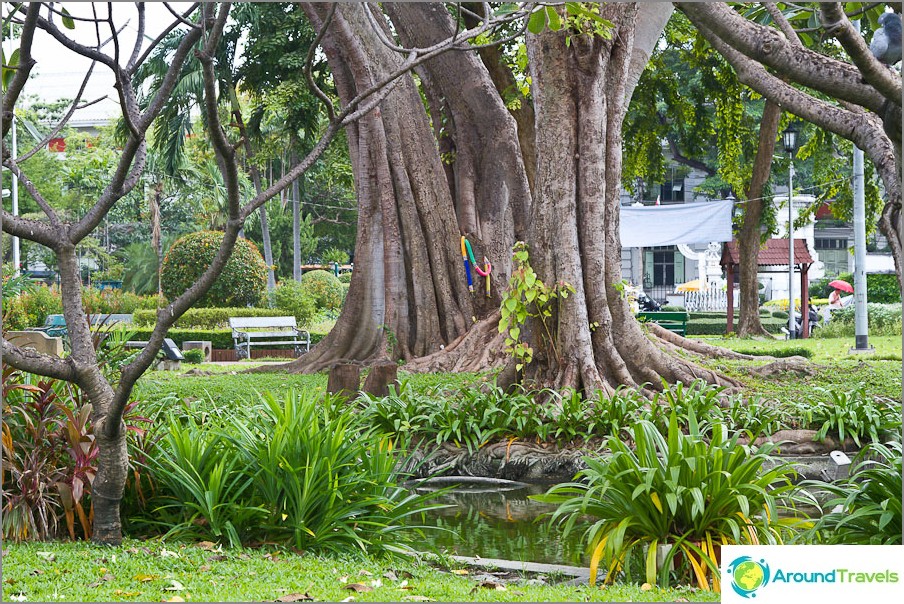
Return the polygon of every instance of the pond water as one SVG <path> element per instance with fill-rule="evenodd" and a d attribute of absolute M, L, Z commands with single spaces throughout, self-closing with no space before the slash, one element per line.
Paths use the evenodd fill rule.
<path fill-rule="evenodd" d="M 509 487 L 500 488 L 481 485 L 465 485 L 438 496 L 435 501 L 452 506 L 410 519 L 410 524 L 434 527 L 446 530 L 425 530 L 423 535 L 417 535 L 418 550 L 446 552 L 452 555 L 473 556 L 530 562 L 584 566 L 589 562 L 580 539 L 591 522 L 578 523 L 568 536 L 564 538 L 559 527 L 550 527 L 547 519 L 539 517 L 543 514 L 554 511 L 556 506 L 532 501 L 528 496 L 545 493 L 549 485 L 518 483 Z"/>

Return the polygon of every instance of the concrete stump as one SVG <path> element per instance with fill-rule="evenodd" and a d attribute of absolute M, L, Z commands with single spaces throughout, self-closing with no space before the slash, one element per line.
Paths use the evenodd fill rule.
<path fill-rule="evenodd" d="M 382 362 L 372 366 L 363 386 L 362 391 L 375 397 L 384 397 L 389 395 L 389 385 L 397 382 L 398 364 L 391 362 Z"/>
<path fill-rule="evenodd" d="M 212 355 L 212 341 L 184 341 L 182 347 L 183 351 L 194 349 L 199 349 L 203 351 L 204 355 L 203 362 L 210 362 Z"/>

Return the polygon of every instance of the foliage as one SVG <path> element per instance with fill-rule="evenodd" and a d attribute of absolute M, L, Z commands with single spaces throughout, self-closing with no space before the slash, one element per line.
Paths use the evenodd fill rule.
<path fill-rule="evenodd" d="M 688 336 L 705 335 L 724 335 L 726 331 L 727 319 L 699 319 L 689 320 L 686 328 Z M 782 327 L 788 323 L 779 319 L 761 318 L 761 323 L 766 330 L 771 333 L 780 333 Z M 737 318 L 734 325 L 737 328 Z"/>
<path fill-rule="evenodd" d="M 303 273 L 301 283 L 304 289 L 313 299 L 317 309 L 338 310 L 341 308 L 344 297 L 344 291 L 338 278 L 330 272 L 323 270 L 316 270 Z"/>
<path fill-rule="evenodd" d="M 337 263 L 341 265 L 347 264 L 350 259 L 348 252 L 338 248 L 333 247 L 324 251 L 321 256 L 322 263 Z"/>
<path fill-rule="evenodd" d="M 143 296 L 121 289 L 110 289 L 98 290 L 94 288 L 84 288 L 82 293 L 83 307 L 88 314 L 129 314 L 141 309 L 155 309 L 158 305 L 166 302 L 158 299 L 156 295 Z"/>
<path fill-rule="evenodd" d="M 404 478 L 396 468 L 405 451 L 395 447 L 393 441 L 363 424 L 349 409 L 341 410 L 336 402 L 290 391 L 280 399 L 265 393 L 250 405 L 185 423 L 170 414 L 166 435 L 149 454 L 149 470 L 161 488 L 152 506 L 164 526 L 172 526 L 167 534 L 226 540 L 233 547 L 252 538 L 284 543 L 303 550 L 342 551 L 351 548 L 372 551 L 405 551 L 404 541 L 396 535 L 402 518 L 429 508 L 424 495 L 411 495 L 399 485 Z"/>
<path fill-rule="evenodd" d="M 339 281 L 344 284 L 350 284 L 352 276 L 352 272 L 347 272 L 341 273 L 338 277 Z"/>
<path fill-rule="evenodd" d="M 901 300 L 897 278 L 894 273 L 885 274 L 875 273 L 866 273 L 867 284 L 868 302 L 882 304 L 899 304 Z M 827 298 L 833 289 L 828 284 L 835 279 L 843 280 L 851 284 L 855 283 L 853 273 L 843 273 L 835 277 L 828 277 L 813 281 L 810 285 L 810 293 L 811 297 Z"/>
<path fill-rule="evenodd" d="M 225 308 L 219 307 L 210 307 L 208 308 L 189 308 L 176 322 L 174 327 L 182 329 L 208 329 L 227 328 L 229 317 L 260 317 L 281 316 L 285 313 L 278 309 L 246 307 Z M 150 327 L 156 324 L 156 311 L 140 310 L 133 313 L 133 324 L 140 327 Z"/>
<path fill-rule="evenodd" d="M 801 346 L 777 346 L 771 347 L 765 346 L 763 347 L 747 349 L 739 347 L 734 349 L 738 353 L 756 356 L 770 356 L 780 358 L 786 358 L 794 356 L 799 356 L 810 359 L 814 354 L 811 349 Z"/>
<path fill-rule="evenodd" d="M 777 497 L 791 488 L 792 469 L 784 464 L 765 470 L 770 459 L 767 447 L 754 452 L 737 442 L 738 436 L 727 437 L 723 426 L 717 423 L 709 430 L 690 415 L 687 435 L 680 430 L 677 414 L 671 414 L 667 436 L 663 436 L 651 422 L 639 421 L 633 429 L 633 449 L 622 439 L 614 436 L 607 441 L 613 455 L 607 459 L 587 457 L 588 468 L 578 475 L 578 482 L 557 485 L 537 500 L 559 504 L 550 521 L 563 523 L 568 532 L 580 516 L 589 515 L 597 520 L 585 534 L 591 556 L 591 584 L 595 581 L 601 563 L 606 570 L 606 582 L 612 583 L 622 571 L 630 577 L 638 559 L 647 583 L 669 585 L 671 564 L 675 565 L 675 580 L 680 583 L 695 581 L 699 588 L 720 590 L 717 545 L 775 543 L 781 541 L 774 522 L 777 517 Z M 656 560 L 660 545 L 670 546 L 663 562 Z"/>
<path fill-rule="evenodd" d="M 96 474 L 98 449 L 94 437 L 90 418 L 92 407 L 86 396 L 77 386 L 62 381 L 30 375 L 4 365 L 2 390 L 4 406 L 2 429 L 3 466 L 2 485 L 4 493 L 2 531 L 3 537 L 12 541 L 41 540 L 61 537 L 63 523 L 70 538 L 91 537 L 93 522 L 90 501 L 93 481 Z M 130 445 L 145 432 L 139 425 L 148 421 L 136 415 L 134 403 L 129 403 L 125 416 Z"/>
<path fill-rule="evenodd" d="M 185 341 L 211 341 L 213 349 L 232 349 L 234 345 L 231 329 L 170 328 L 165 336 L 172 339 L 180 348 Z M 135 339 L 142 340 L 147 340 L 153 331 L 151 327 L 140 327 L 132 330 Z M 312 346 L 319 342 L 327 334 L 323 333 L 310 332 Z"/>
<path fill-rule="evenodd" d="M 311 323 L 317 311 L 315 298 L 310 288 L 311 282 L 305 284 L 290 280 L 281 282 L 271 295 L 271 302 L 274 308 L 287 315 L 294 316 L 299 327 L 304 327 Z"/>
<path fill-rule="evenodd" d="M 872 398 L 866 395 L 865 386 L 861 384 L 850 390 L 815 388 L 816 392 L 824 397 L 808 410 L 813 423 L 819 427 L 816 439 L 821 440 L 830 432 L 837 435 L 842 442 L 846 437 L 851 437 L 859 447 L 867 437 L 872 442 L 880 442 L 884 439 L 901 432 L 901 405 L 888 400 Z"/>
<path fill-rule="evenodd" d="M 47 315 L 62 313 L 62 304 L 59 290 L 56 286 L 37 285 L 8 300 L 4 298 L 4 305 L 3 330 L 16 330 L 43 325 Z"/>
<path fill-rule="evenodd" d="M 575 291 L 573 286 L 562 281 L 550 287 L 540 280 L 530 264 L 528 246 L 523 242 L 517 242 L 513 248 L 513 258 L 514 268 L 507 288 L 503 296 L 500 309 L 501 315 L 498 331 L 505 334 L 505 349 L 517 360 L 516 369 L 520 370 L 533 361 L 534 351 L 528 342 L 521 338 L 522 329 L 529 317 L 535 319 L 541 328 L 538 335 L 539 339 L 552 355 L 559 359 L 559 354 L 555 346 L 557 339 L 555 333 L 556 327 L 552 317 L 551 303 L 560 298 L 564 300 Z"/>
<path fill-rule="evenodd" d="M 208 292 L 197 302 L 196 306 L 252 306 L 260 302 L 266 288 L 267 268 L 256 246 L 246 239 L 238 238 L 231 256 L 221 274 Z M 211 231 L 203 231 L 183 236 L 172 245 L 163 262 L 162 277 L 164 294 L 170 299 L 176 298 L 192 285 L 211 264 L 223 240 L 223 233 Z"/>
<path fill-rule="evenodd" d="M 201 349 L 191 349 L 183 351 L 183 356 L 186 362 L 190 364 L 201 364 L 204 360 L 204 351 Z"/>
<path fill-rule="evenodd" d="M 898 441 L 885 444 L 873 443 L 861 450 L 848 478 L 834 482 L 808 481 L 802 483 L 801 499 L 808 504 L 814 504 L 827 511 L 819 517 L 805 536 L 808 542 L 820 541 L 829 544 L 866 545 L 900 545 L 902 541 L 902 444 Z M 819 502 L 824 495 L 830 496 L 825 502 Z"/>
<path fill-rule="evenodd" d="M 902 304 L 881 304 L 867 303 L 867 309 L 869 336 L 886 336 L 902 335 Z M 833 337 L 853 337 L 855 333 L 855 307 L 852 305 L 832 311 L 830 322 L 814 333 L 814 337 L 826 338 Z"/>

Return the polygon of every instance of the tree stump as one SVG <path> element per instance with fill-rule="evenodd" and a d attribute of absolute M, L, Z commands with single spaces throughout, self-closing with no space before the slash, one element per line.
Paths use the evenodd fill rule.
<path fill-rule="evenodd" d="M 389 393 L 389 384 L 397 382 L 398 364 L 391 362 L 382 362 L 372 366 L 363 386 L 362 391 L 375 397 L 386 397 Z"/>
<path fill-rule="evenodd" d="M 340 363 L 335 365 L 330 369 L 328 378 L 327 391 L 330 394 L 351 398 L 357 395 L 360 384 L 360 373 L 361 369 L 359 365 L 350 363 Z"/>

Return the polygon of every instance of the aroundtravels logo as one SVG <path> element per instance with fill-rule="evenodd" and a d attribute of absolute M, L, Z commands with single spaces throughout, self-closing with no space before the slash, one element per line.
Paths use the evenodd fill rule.
<path fill-rule="evenodd" d="M 770 577 L 770 569 L 763 559 L 756 561 L 749 556 L 740 556 L 731 562 L 727 569 L 733 590 L 739 595 L 745 598 L 751 598 L 756 597 L 756 591 L 769 583 Z"/>

